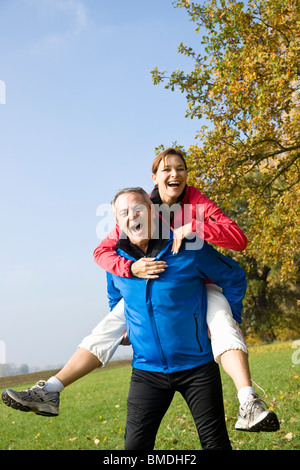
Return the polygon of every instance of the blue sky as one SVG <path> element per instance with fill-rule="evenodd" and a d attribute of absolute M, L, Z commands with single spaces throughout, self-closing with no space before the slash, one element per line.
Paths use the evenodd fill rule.
<path fill-rule="evenodd" d="M 96 232 L 100 218 L 96 214 L 99 205 L 109 203 L 117 190 L 125 186 L 138 185 L 150 191 L 152 187 L 151 166 L 156 146 L 176 141 L 185 146 L 192 144 L 196 133 L 203 123 L 185 119 L 186 102 L 183 95 L 153 85 L 150 72 L 155 67 L 171 71 L 177 68 L 190 69 L 192 65 L 189 59 L 178 54 L 177 49 L 181 41 L 200 46 L 200 36 L 196 34 L 183 9 L 175 9 L 170 0 L 0 0 L 0 78 L 6 85 L 6 104 L 0 104 L 1 219 L 0 270 L 0 339 L 6 346 L 6 362 L 41 367 L 65 363 L 85 335 L 108 313 L 105 274 L 93 261 L 92 252 L 100 242 Z"/>

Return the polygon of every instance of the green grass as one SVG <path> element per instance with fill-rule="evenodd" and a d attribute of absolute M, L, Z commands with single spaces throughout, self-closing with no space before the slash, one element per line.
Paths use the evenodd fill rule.
<path fill-rule="evenodd" d="M 104 369 L 94 372 L 68 387 L 61 395 L 60 416 L 53 418 L 42 417 L 34 414 L 17 411 L 7 407 L 0 401 L 0 450 L 122 450 L 126 417 L 126 399 L 129 386 L 131 370 L 130 365 L 112 369 Z M 234 430 L 238 405 L 235 388 L 230 378 L 222 372 L 224 399 L 227 427 L 234 450 L 295 450 L 300 448 L 299 423 L 300 377 L 300 366 L 293 363 L 292 357 L 295 350 L 290 342 L 281 343 L 250 348 L 250 365 L 253 379 L 265 389 L 267 394 L 265 399 L 273 408 L 277 414 L 281 424 L 281 430 L 275 433 L 256 433 L 238 432 Z M 156 450 L 176 450 L 201 449 L 195 427 L 189 411 L 182 397 L 177 394 L 162 422 L 156 440 Z M 32 383 L 14 387 L 18 390 L 28 388 Z"/>

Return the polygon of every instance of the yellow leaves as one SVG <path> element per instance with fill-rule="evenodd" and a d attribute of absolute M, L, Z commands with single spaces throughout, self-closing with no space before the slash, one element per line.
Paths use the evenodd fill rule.
<path fill-rule="evenodd" d="M 107 420 L 103 420 L 102 416 L 100 414 L 99 416 L 100 421 L 101 420 L 103 424 L 106 424 L 107 422 Z"/>
<path fill-rule="evenodd" d="M 295 436 L 296 438 L 295 434 L 294 434 L 291 432 L 287 433 L 283 438 L 282 436 L 281 440 L 292 440 Z"/>
<path fill-rule="evenodd" d="M 104 447 L 108 444 L 110 435 L 114 435 L 122 433 L 122 427 L 118 425 L 119 415 L 118 411 L 103 417 L 101 414 L 98 414 L 98 418 L 101 423 L 100 431 L 101 433 L 101 437 L 99 436 L 94 437 L 93 440 L 94 444 L 100 448 Z M 119 410 L 122 406 L 118 403 L 111 405 L 117 410 Z"/>

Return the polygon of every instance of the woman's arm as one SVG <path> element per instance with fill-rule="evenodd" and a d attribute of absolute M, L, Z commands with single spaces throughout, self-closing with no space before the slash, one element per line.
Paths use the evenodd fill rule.
<path fill-rule="evenodd" d="M 98 246 L 94 251 L 93 256 L 96 263 L 102 268 L 108 272 L 122 277 L 132 277 L 131 268 L 132 263 L 133 265 L 133 260 L 127 260 L 123 257 L 119 256 L 116 252 L 116 244 L 119 238 L 120 232 L 118 225 L 115 226 L 115 227 L 107 236 Z"/>
<path fill-rule="evenodd" d="M 245 249 L 248 241 L 243 232 L 235 222 L 225 215 L 217 205 L 204 196 L 203 196 L 197 204 L 196 214 L 192 221 L 192 232 L 204 232 L 204 240 L 218 246 L 237 251 L 241 251 Z"/>
<path fill-rule="evenodd" d="M 182 204 L 182 213 L 175 213 L 174 228 L 174 240 L 172 250 L 174 253 L 178 253 L 182 240 L 192 234 L 208 242 L 218 246 L 237 251 L 241 251 L 246 248 L 248 240 L 237 224 L 224 214 L 218 206 L 201 193 L 195 187 L 188 187 L 187 196 Z"/>
<path fill-rule="evenodd" d="M 164 271 L 166 267 L 166 263 L 163 261 L 155 261 L 155 258 L 142 258 L 135 262 L 128 260 L 121 256 L 116 251 L 116 244 L 119 238 L 120 232 L 118 225 L 115 226 L 115 227 L 108 235 L 98 246 L 94 251 L 94 259 L 97 264 L 106 271 L 121 277 L 131 277 L 133 276 L 141 278 L 154 279 L 159 277 L 158 275 Z"/>

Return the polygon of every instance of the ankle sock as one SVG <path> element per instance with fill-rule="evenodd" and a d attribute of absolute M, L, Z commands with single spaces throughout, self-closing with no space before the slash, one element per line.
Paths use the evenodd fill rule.
<path fill-rule="evenodd" d="M 254 388 L 250 386 L 246 386 L 239 390 L 238 394 L 238 398 L 241 406 L 242 405 L 247 401 L 249 395 L 251 394 L 255 394 L 255 392 Z"/>
<path fill-rule="evenodd" d="M 63 391 L 64 387 L 64 386 L 61 381 L 54 376 L 50 377 L 52 378 L 49 378 L 45 385 L 46 390 L 50 392 L 59 392 Z"/>

